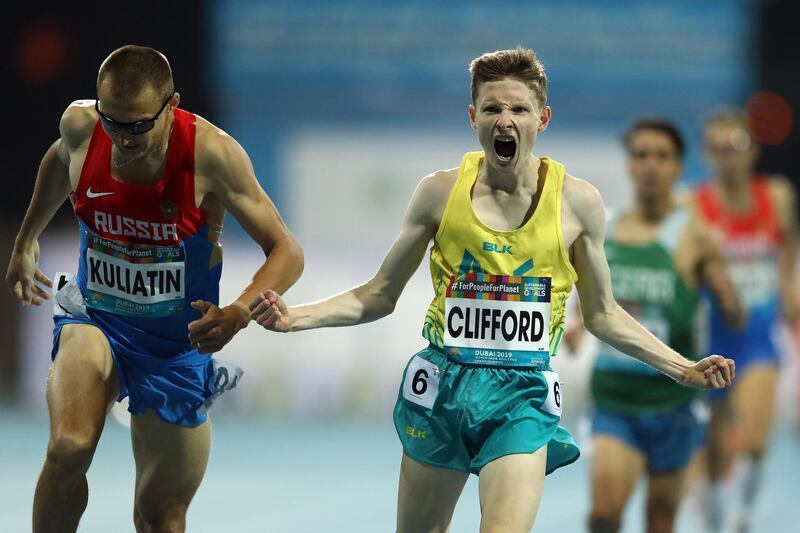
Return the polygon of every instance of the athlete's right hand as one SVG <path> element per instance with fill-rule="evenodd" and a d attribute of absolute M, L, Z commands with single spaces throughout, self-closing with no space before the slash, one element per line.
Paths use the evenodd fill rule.
<path fill-rule="evenodd" d="M 38 242 L 34 242 L 30 247 L 19 249 L 15 247 L 10 259 L 5 279 L 10 290 L 23 305 L 41 305 L 43 301 L 50 298 L 49 292 L 35 283 L 37 282 L 52 288 L 52 281 L 42 273 L 38 266 L 40 250 Z"/>
<path fill-rule="evenodd" d="M 250 315 L 251 319 L 266 329 L 278 332 L 290 332 L 295 319 L 291 315 L 289 310 L 281 296 L 276 292 L 272 290 L 268 290 L 258 295 L 250 305 Z"/>
<path fill-rule="evenodd" d="M 684 371 L 683 376 L 678 380 L 683 384 L 692 388 L 705 389 L 720 389 L 732 386 L 735 376 L 735 362 L 720 355 L 711 355 L 694 363 Z"/>

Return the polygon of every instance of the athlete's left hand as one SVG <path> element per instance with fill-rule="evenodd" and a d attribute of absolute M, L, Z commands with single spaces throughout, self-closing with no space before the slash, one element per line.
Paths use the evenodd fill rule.
<path fill-rule="evenodd" d="M 199 300 L 190 303 L 192 308 L 202 312 L 202 317 L 188 324 L 189 338 L 192 345 L 201 353 L 213 353 L 222 349 L 233 337 L 237 332 L 245 327 L 249 321 L 248 312 L 234 304 L 221 308 L 207 301 Z"/>
<path fill-rule="evenodd" d="M 711 355 L 699 361 L 685 371 L 682 381 L 683 384 L 690 387 L 702 389 L 720 389 L 731 386 L 735 376 L 735 364 L 733 360 L 724 357 L 720 355 Z"/>

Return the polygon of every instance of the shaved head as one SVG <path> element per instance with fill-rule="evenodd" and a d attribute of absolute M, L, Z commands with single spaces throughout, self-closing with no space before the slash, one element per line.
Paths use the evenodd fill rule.
<path fill-rule="evenodd" d="M 109 91 L 112 99 L 119 101 L 133 101 L 140 97 L 143 93 L 152 92 L 156 100 L 163 103 L 174 91 L 174 85 L 171 68 L 167 59 L 163 54 L 152 48 L 133 45 L 127 45 L 113 51 L 101 64 L 98 74 L 96 88 L 99 95 L 102 84 Z"/>

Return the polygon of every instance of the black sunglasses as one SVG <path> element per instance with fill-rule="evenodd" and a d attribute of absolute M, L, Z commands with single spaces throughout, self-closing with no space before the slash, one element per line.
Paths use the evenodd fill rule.
<path fill-rule="evenodd" d="M 157 113 L 151 118 L 133 122 L 119 122 L 103 114 L 99 109 L 99 98 L 95 103 L 95 108 L 102 122 L 104 128 L 111 132 L 118 133 L 123 132 L 132 135 L 139 135 L 147 132 L 154 128 L 155 123 L 175 93 L 174 91 L 166 99 Z"/>

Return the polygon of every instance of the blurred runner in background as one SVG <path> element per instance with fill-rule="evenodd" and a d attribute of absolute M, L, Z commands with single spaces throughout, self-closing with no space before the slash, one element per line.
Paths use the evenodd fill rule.
<path fill-rule="evenodd" d="M 785 178 L 755 173 L 759 148 L 749 131 L 745 113 L 734 108 L 714 112 L 706 121 L 703 134 L 703 149 L 712 173 L 709 182 L 697 191 L 696 205 L 703 219 L 720 234 L 731 275 L 748 312 L 748 323 L 744 329 L 734 330 L 725 321 L 719 306 L 711 302 L 710 331 L 710 350 L 724 353 L 736 360 L 737 384 L 733 388 L 711 392 L 712 414 L 706 458 L 709 479 L 704 504 L 709 532 L 719 532 L 723 527 L 721 483 L 738 456 L 743 460 L 732 469 L 739 513 L 735 524 L 739 531 L 747 531 L 760 482 L 763 458 L 768 446 L 774 418 L 779 355 L 775 341 L 776 327 L 782 318 L 793 330 L 797 325 L 800 308 L 796 283 L 795 261 L 797 250 L 798 229 L 794 190 Z"/>

